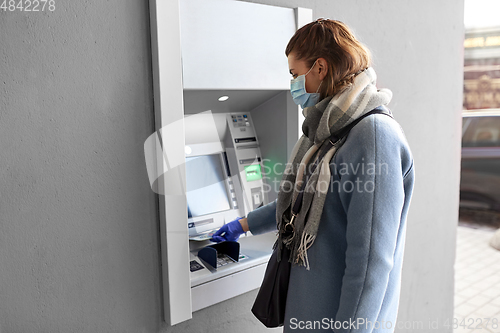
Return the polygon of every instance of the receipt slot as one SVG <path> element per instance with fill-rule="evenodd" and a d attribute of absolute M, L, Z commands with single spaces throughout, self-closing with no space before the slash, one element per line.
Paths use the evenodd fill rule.
<path fill-rule="evenodd" d="M 164 318 L 171 326 L 190 319 L 193 312 L 261 287 L 260 286 L 276 235 L 272 232 L 261 235 L 243 234 L 236 244 L 240 248 L 224 249 L 208 240 L 213 232 L 228 222 L 276 199 L 281 170 L 280 166 L 286 163 L 300 132 L 299 109 L 290 98 L 288 65 L 283 52 L 289 40 L 296 30 L 312 20 L 312 10 L 301 8 L 286 8 L 233 0 L 180 0 L 164 1 L 150 0 L 151 34 L 155 121 L 155 132 L 145 146 L 145 155 L 154 157 L 154 162 L 148 164 L 148 172 L 159 176 L 150 178 L 152 188 L 157 194 L 160 228 Z M 229 96 L 225 102 L 219 102 L 219 96 Z"/>

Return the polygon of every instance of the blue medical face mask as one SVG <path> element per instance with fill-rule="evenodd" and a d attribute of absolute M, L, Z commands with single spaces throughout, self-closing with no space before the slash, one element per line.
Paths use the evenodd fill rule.
<path fill-rule="evenodd" d="M 319 86 L 316 93 L 307 93 L 305 86 L 305 76 L 312 70 L 315 65 L 317 61 L 317 59 L 314 64 L 306 74 L 301 75 L 296 78 L 291 80 L 291 94 L 293 99 L 295 103 L 303 108 L 315 105 L 319 101 L 320 95 L 318 92 L 322 82 L 322 80 Z"/>

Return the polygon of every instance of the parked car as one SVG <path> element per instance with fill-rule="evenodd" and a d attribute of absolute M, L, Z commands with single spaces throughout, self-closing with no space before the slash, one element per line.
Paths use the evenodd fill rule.
<path fill-rule="evenodd" d="M 460 208 L 492 210 L 500 212 L 500 109 L 488 109 L 486 110 L 463 111 L 462 140 L 461 181 L 460 188 Z"/>

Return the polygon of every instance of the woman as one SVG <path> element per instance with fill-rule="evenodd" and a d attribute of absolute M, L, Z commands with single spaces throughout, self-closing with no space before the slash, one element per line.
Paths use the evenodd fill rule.
<path fill-rule="evenodd" d="M 237 240 L 241 233 L 248 231 L 257 234 L 279 229 L 278 246 L 287 246 L 291 251 L 292 266 L 285 315 L 284 332 L 317 331 L 354 332 L 393 332 L 396 326 L 405 240 L 406 220 L 414 183 L 413 157 L 402 130 L 393 118 L 383 114 L 369 115 L 355 125 L 339 147 L 333 147 L 320 162 L 307 184 L 301 209 L 294 221 L 295 236 L 286 238 L 283 234 L 284 226 L 290 219 L 290 208 L 299 190 L 298 186 L 314 161 L 318 151 L 328 142 L 330 135 L 372 110 L 388 104 L 393 94 L 388 90 L 377 90 L 375 72 L 370 66 L 370 54 L 343 23 L 334 20 L 320 19 L 299 29 L 291 39 L 286 49 L 290 71 L 292 75 L 291 92 L 295 101 L 302 106 L 305 119 L 302 129 L 304 133 L 295 146 L 282 179 L 277 200 L 248 214 L 248 218 L 241 218 L 227 224 L 214 234 L 213 241 Z M 385 107 L 387 115 L 392 113 Z"/>

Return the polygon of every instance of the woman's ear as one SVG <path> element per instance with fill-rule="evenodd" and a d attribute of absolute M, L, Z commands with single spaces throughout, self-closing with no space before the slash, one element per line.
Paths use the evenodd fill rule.
<path fill-rule="evenodd" d="M 328 72 L 328 65 L 327 61 L 323 58 L 318 58 L 318 62 L 317 60 L 319 67 L 318 65 L 319 70 L 318 75 L 319 75 L 319 79 L 322 80 L 325 78 Z"/>

